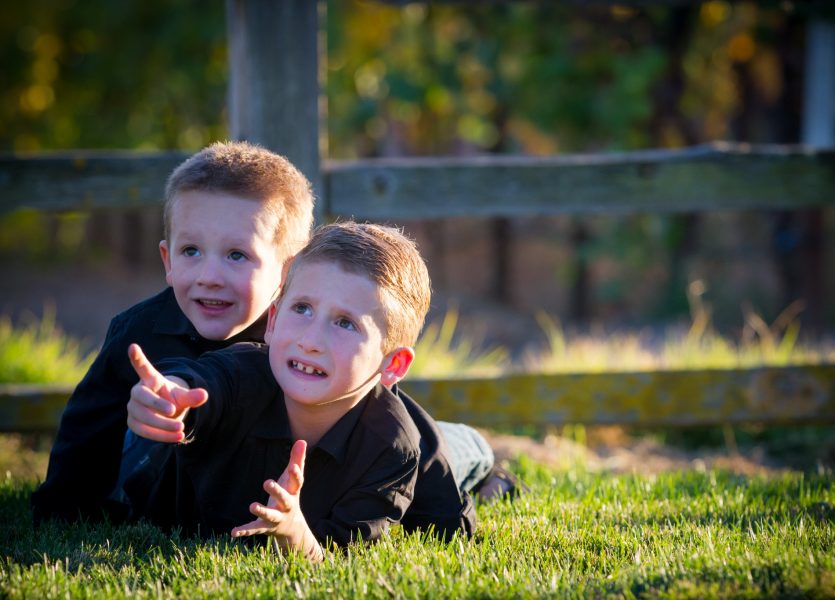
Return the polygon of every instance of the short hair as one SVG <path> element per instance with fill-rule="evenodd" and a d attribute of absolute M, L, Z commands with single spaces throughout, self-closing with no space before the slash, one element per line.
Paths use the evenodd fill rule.
<path fill-rule="evenodd" d="M 273 241 L 285 260 L 297 252 L 309 239 L 313 221 L 314 198 L 310 182 L 287 158 L 254 144 L 236 141 L 213 143 L 187 159 L 174 170 L 168 179 L 165 190 L 164 223 L 165 238 L 170 241 L 172 212 L 178 193 L 192 191 L 225 193 L 262 203 L 269 212 L 278 218 Z"/>
<path fill-rule="evenodd" d="M 387 353 L 400 346 L 413 346 L 417 340 L 429 308 L 431 295 L 431 283 L 426 265 L 414 241 L 407 237 L 400 229 L 368 223 L 345 221 L 322 226 L 315 230 L 309 243 L 296 255 L 288 271 L 283 290 L 288 289 L 297 270 L 303 265 L 324 262 L 338 264 L 345 272 L 366 276 L 379 287 L 386 327 L 383 344 L 383 352 Z"/>

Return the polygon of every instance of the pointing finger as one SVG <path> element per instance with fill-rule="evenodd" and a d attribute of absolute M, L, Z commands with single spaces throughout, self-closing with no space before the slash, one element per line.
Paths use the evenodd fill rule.
<path fill-rule="evenodd" d="M 144 385 L 155 391 L 159 390 L 164 385 L 164 377 L 157 371 L 146 357 L 139 345 L 134 343 L 129 346 L 128 353 L 131 364 Z"/>

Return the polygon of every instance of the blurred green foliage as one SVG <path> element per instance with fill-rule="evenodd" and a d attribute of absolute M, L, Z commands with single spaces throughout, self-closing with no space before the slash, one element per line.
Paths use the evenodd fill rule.
<path fill-rule="evenodd" d="M 227 82 L 226 33 L 222 4 L 179 0 L 105 1 L 33 0 L 5 4 L 0 21 L 0 149 L 20 152 L 72 148 L 112 148 L 145 149 L 196 148 L 225 135 L 223 114 Z"/>
<path fill-rule="evenodd" d="M 746 69 L 760 98 L 771 104 L 784 92 L 779 44 L 790 21 L 833 12 L 820 3 L 712 2 L 682 7 L 662 5 L 632 8 L 617 5 L 548 3 L 398 3 L 331 0 L 323 12 L 327 40 L 324 90 L 328 101 L 329 154 L 334 158 L 384 154 L 440 154 L 470 151 L 519 151 L 533 154 L 674 145 L 729 136 L 729 122 L 740 108 L 740 83 Z M 85 0 L 32 0 L 4 5 L 0 27 L 0 149 L 20 151 L 68 148 L 196 148 L 225 135 L 225 96 L 228 71 L 224 4 L 191 0 Z M 652 124 L 665 97 L 671 96 L 678 114 L 659 124 Z M 670 71 L 681 68 L 681 82 L 670 82 Z"/>
<path fill-rule="evenodd" d="M 796 142 L 798 85 L 801 81 L 803 23 L 810 17 L 834 18 L 833 2 L 724 2 L 642 4 L 636 7 L 595 3 L 411 3 L 345 0 L 322 2 L 325 41 L 321 86 L 327 101 L 325 154 L 332 158 L 403 155 L 436 155 L 510 152 L 536 155 L 686 146 L 716 139 Z M 192 0 L 31 0 L 6 5 L 0 13 L 0 151 L 22 152 L 72 148 L 179 149 L 195 150 L 226 135 L 227 42 L 224 3 Z M 646 312 L 665 317 L 686 313 L 684 256 L 694 229 L 683 217 L 636 215 L 577 219 L 590 233 L 575 245 L 577 261 L 553 273 L 563 286 L 573 286 L 582 279 L 581 267 L 616 257 L 618 269 L 593 291 L 594 300 L 619 305 L 647 269 L 660 265 L 670 274 L 668 288 Z M 20 239 L 19 219 L 32 226 L 32 216 L 0 218 L 0 239 Z M 34 238 L 31 248 L 49 248 L 52 241 Z"/>

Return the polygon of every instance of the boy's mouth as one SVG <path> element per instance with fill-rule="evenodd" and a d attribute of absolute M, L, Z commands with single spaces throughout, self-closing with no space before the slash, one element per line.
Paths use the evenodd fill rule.
<path fill-rule="evenodd" d="M 292 359 L 288 361 L 288 366 L 292 369 L 304 373 L 308 375 L 313 375 L 319 377 L 327 377 L 326 373 L 310 365 L 306 365 L 296 360 Z"/>
<path fill-rule="evenodd" d="M 197 299 L 196 302 L 202 306 L 208 309 L 218 309 L 225 308 L 231 305 L 233 303 L 227 301 L 208 299 Z"/>

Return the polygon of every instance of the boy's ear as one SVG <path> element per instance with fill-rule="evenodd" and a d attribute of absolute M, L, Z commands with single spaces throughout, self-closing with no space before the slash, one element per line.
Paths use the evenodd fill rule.
<path fill-rule="evenodd" d="M 270 304 L 268 311 L 268 321 L 265 333 L 264 338 L 265 343 L 269 344 L 275 328 L 275 323 L 276 319 L 277 309 L 278 300 L 273 300 Z"/>
<path fill-rule="evenodd" d="M 384 386 L 389 387 L 404 378 L 408 371 L 414 359 L 415 355 L 414 350 L 409 347 L 401 347 L 396 349 L 384 359 L 384 366 L 381 375 L 381 382 Z"/>
<path fill-rule="evenodd" d="M 167 240 L 161 240 L 159 244 L 160 255 L 165 269 L 166 276 L 166 280 L 169 285 L 172 285 L 170 273 L 171 273 L 171 259 L 168 246 Z"/>

